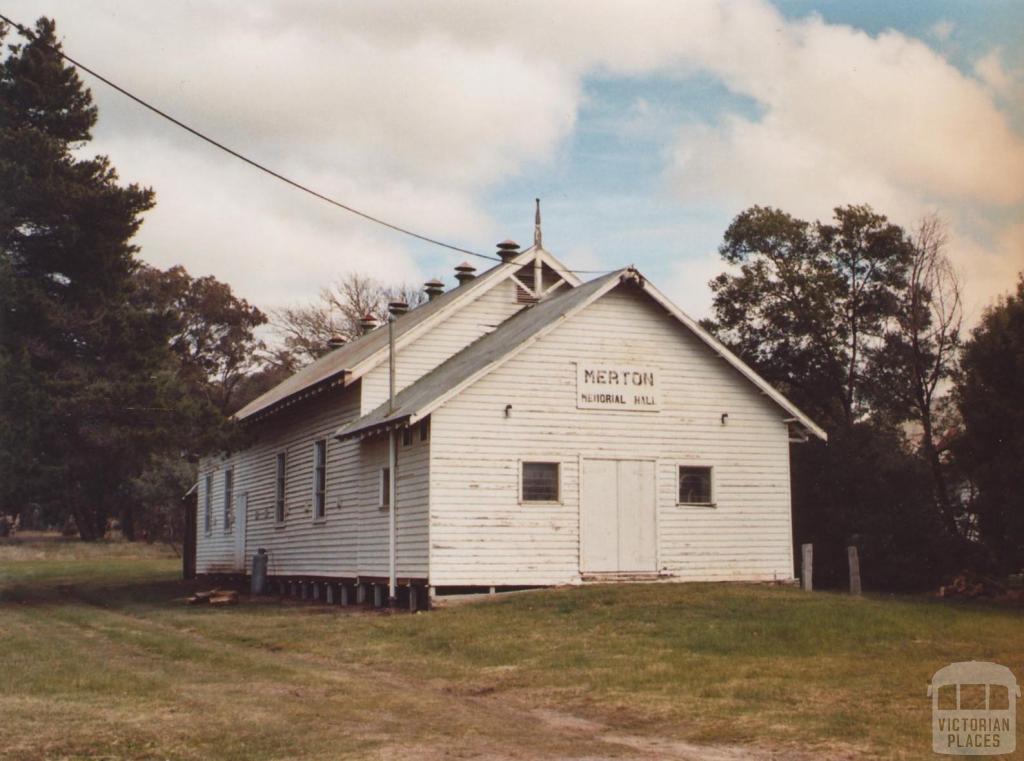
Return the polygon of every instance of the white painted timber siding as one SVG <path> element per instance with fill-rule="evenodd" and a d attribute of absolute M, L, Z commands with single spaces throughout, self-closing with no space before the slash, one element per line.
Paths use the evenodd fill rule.
<path fill-rule="evenodd" d="M 200 464 L 197 516 L 197 572 L 234 572 L 234 536 L 230 527 L 226 528 L 224 521 L 224 461 L 220 458 L 204 458 Z M 207 491 L 207 475 L 211 476 L 209 494 L 211 502 L 210 507 L 210 526 L 207 532 L 205 522 Z"/>
<path fill-rule="evenodd" d="M 397 576 L 402 577 L 427 578 L 428 504 L 428 474 L 430 441 L 420 442 L 418 427 L 414 427 L 411 445 L 403 445 L 401 431 L 397 433 L 398 452 L 397 463 L 396 562 Z M 385 578 L 388 574 L 388 509 L 382 506 L 380 488 L 380 472 L 388 463 L 388 436 L 384 435 L 363 440 L 360 451 L 361 478 L 359 482 L 360 496 L 358 562 L 358 575 Z"/>
<path fill-rule="evenodd" d="M 366 459 L 379 448 L 378 442 L 338 441 L 332 437 L 337 428 L 355 418 L 359 409 L 360 384 L 344 389 L 336 389 L 297 403 L 256 426 L 256 440 L 250 447 L 223 458 L 206 458 L 201 462 L 198 517 L 197 570 L 202 573 L 235 571 L 233 534 L 223 530 L 222 511 L 223 473 L 228 466 L 234 469 L 234 493 L 248 495 L 246 565 L 259 547 L 267 549 L 270 575 L 305 575 L 351 577 L 361 574 L 386 575 L 387 522 L 379 510 L 376 492 L 371 495 L 366 488 Z M 405 530 L 400 545 L 401 575 L 422 577 L 426 575 L 427 541 L 427 498 L 425 469 L 430 445 L 417 440 L 412 448 L 400 448 L 400 487 L 407 486 L 399 501 L 399 514 Z M 313 519 L 314 441 L 326 439 L 326 513 L 323 519 Z M 285 521 L 277 523 L 275 514 L 277 453 L 286 453 Z M 208 535 L 203 532 L 204 477 L 208 473 L 214 474 L 213 529 Z"/>
<path fill-rule="evenodd" d="M 396 392 L 401 390 L 493 329 L 525 305 L 517 303 L 514 283 L 509 279 L 502 281 L 407 345 L 400 347 L 396 354 Z M 372 411 L 389 398 L 389 367 L 386 361 L 367 373 L 362 379 L 362 415 Z"/>
<path fill-rule="evenodd" d="M 655 461 L 657 570 L 680 580 L 773 580 L 793 577 L 788 434 L 783 412 L 697 338 L 638 291 L 622 285 L 542 337 L 433 413 L 430 486 L 430 583 L 440 585 L 552 584 L 579 581 L 579 528 L 580 462 L 585 457 Z M 576 361 L 613 362 L 659 369 L 660 412 L 576 409 Z M 561 500 L 559 504 L 519 504 L 520 461 L 558 461 L 561 465 Z M 677 505 L 677 469 L 679 465 L 712 466 L 715 506 Z"/>

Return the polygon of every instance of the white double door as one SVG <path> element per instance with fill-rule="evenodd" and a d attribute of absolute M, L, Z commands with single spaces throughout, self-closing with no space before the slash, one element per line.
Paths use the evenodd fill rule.
<path fill-rule="evenodd" d="M 642 460 L 583 459 L 580 516 L 580 563 L 582 573 L 647 573 L 657 571 L 655 462 Z"/>

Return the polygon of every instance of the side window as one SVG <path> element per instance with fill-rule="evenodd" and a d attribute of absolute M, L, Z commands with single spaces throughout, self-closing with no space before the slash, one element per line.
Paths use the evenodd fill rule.
<path fill-rule="evenodd" d="M 413 441 L 412 428 L 407 426 L 402 431 L 402 445 L 407 447 L 411 445 Z"/>
<path fill-rule="evenodd" d="M 560 498 L 560 468 L 558 462 L 522 462 L 521 489 L 521 502 L 557 502 Z"/>
<path fill-rule="evenodd" d="M 712 469 L 708 467 L 680 466 L 678 477 L 678 504 L 686 504 L 709 505 L 713 504 L 712 485 Z"/>
<path fill-rule="evenodd" d="M 224 490 L 223 495 L 224 499 L 223 510 L 223 523 L 224 531 L 229 531 L 232 526 L 232 511 L 233 489 L 233 469 L 227 469 L 224 473 Z"/>
<path fill-rule="evenodd" d="M 421 421 L 419 425 L 419 437 L 421 442 L 425 442 L 429 440 L 430 434 L 430 418 L 428 417 Z"/>
<path fill-rule="evenodd" d="M 326 452 L 327 444 L 326 440 L 319 440 L 314 443 L 314 519 L 324 518 L 326 513 Z"/>
<path fill-rule="evenodd" d="M 285 519 L 286 454 L 282 452 L 277 454 L 276 459 L 276 479 L 275 502 L 275 522 L 279 523 L 283 523 Z"/>
<path fill-rule="evenodd" d="M 382 509 L 386 509 L 390 508 L 390 468 L 385 467 L 380 469 L 379 476 L 379 505 Z"/>
<path fill-rule="evenodd" d="M 204 478 L 204 520 L 203 524 L 205 533 L 210 533 L 212 529 L 212 500 L 213 478 L 211 474 L 207 474 Z"/>

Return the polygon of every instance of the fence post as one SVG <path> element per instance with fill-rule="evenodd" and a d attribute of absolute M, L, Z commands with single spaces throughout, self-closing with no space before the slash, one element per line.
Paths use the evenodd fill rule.
<path fill-rule="evenodd" d="M 848 554 L 850 593 L 853 595 L 860 595 L 862 591 L 859 563 L 858 551 L 856 546 L 849 546 L 847 549 Z"/>
<path fill-rule="evenodd" d="M 801 545 L 802 553 L 801 573 L 802 581 L 802 589 L 805 591 L 813 591 L 813 583 L 812 579 L 813 573 L 813 544 L 806 543 Z"/>

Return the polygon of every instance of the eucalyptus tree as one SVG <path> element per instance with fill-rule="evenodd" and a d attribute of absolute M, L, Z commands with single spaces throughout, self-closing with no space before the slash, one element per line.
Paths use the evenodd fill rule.
<path fill-rule="evenodd" d="M 830 549 L 815 557 L 831 558 L 833 576 L 841 574 L 844 544 L 858 543 L 864 556 L 866 578 L 891 587 L 925 586 L 956 557 L 962 542 L 954 509 L 943 509 L 944 489 L 934 488 L 926 462 L 907 441 L 903 424 L 910 419 L 931 421 L 930 413 L 940 382 L 948 377 L 955 355 L 959 316 L 956 283 L 950 293 L 939 288 L 950 284 L 939 238 L 916 238 L 866 205 L 837 207 L 830 221 L 804 221 L 778 209 L 755 206 L 740 213 L 726 230 L 719 254 L 731 267 L 712 281 L 713 318 L 705 322 L 721 339 L 826 428 L 831 438 L 827 447 L 811 441 L 793 453 L 794 524 L 797 540 L 821 543 Z M 947 294 L 949 303 L 937 304 Z"/>

